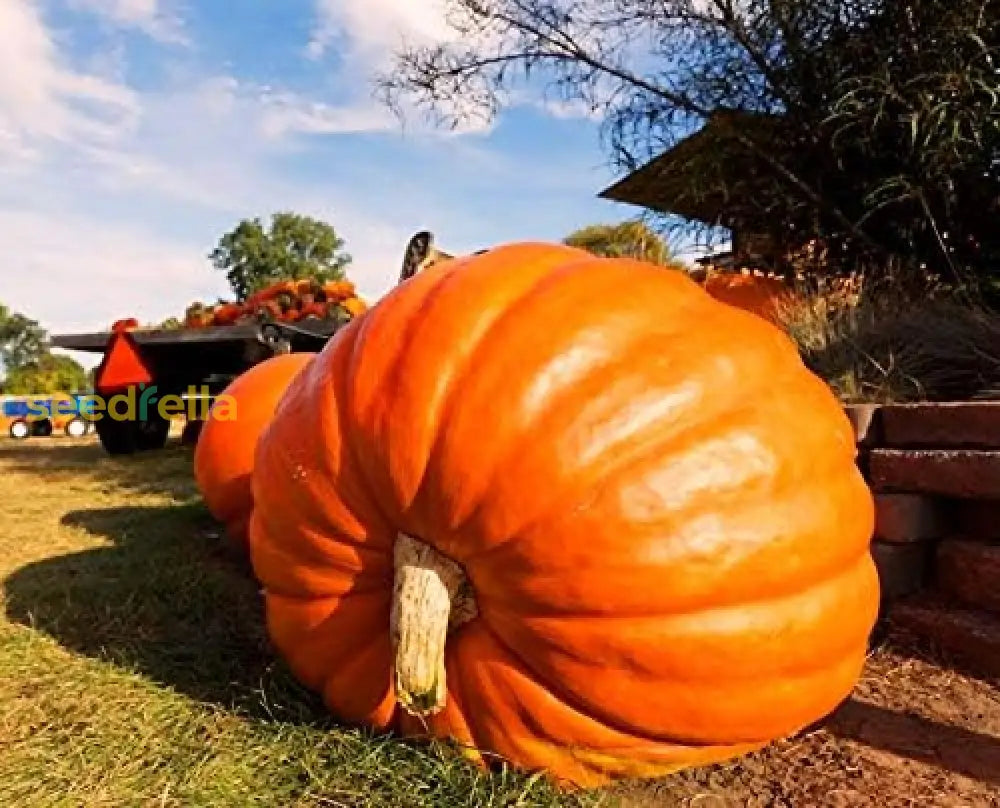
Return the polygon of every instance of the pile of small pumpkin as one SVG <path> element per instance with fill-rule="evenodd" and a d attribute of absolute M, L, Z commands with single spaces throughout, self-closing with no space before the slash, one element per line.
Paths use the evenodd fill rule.
<path fill-rule="evenodd" d="M 321 283 L 314 279 L 278 281 L 251 295 L 243 302 L 221 302 L 213 306 L 197 302 L 190 305 L 185 312 L 184 326 L 190 328 L 202 328 L 262 321 L 296 322 L 308 318 L 347 320 L 358 316 L 367 310 L 367 305 L 357 294 L 353 283 L 346 280 Z"/>
<path fill-rule="evenodd" d="M 269 636 L 292 670 L 343 721 L 411 737 L 448 738 L 481 766 L 504 760 L 574 786 L 595 786 L 621 776 L 655 776 L 740 755 L 821 720 L 848 696 L 860 673 L 880 596 L 869 546 L 874 520 L 872 498 L 856 466 L 853 430 L 832 392 L 805 368 L 788 337 L 765 319 L 718 301 L 683 273 L 625 259 L 599 258 L 563 245 L 524 243 L 436 263 L 407 280 L 333 337 L 321 353 L 279 356 L 250 369 L 226 391 L 237 401 L 236 420 L 209 419 L 196 448 L 195 474 L 209 508 L 247 550 L 264 594 Z"/>

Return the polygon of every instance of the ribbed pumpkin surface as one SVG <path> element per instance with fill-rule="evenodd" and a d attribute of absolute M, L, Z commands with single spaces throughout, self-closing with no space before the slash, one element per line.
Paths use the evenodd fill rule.
<path fill-rule="evenodd" d="M 737 755 L 820 719 L 846 697 L 860 672 L 878 601 L 877 577 L 869 552 L 874 507 L 855 465 L 852 429 L 831 392 L 803 367 L 791 342 L 770 323 L 716 301 L 682 274 L 627 260 L 596 259 L 572 248 L 520 243 L 434 266 L 401 286 L 336 336 L 294 383 L 258 446 L 250 543 L 254 567 L 265 588 L 270 635 L 297 675 L 343 719 L 420 735 L 422 724 L 402 712 L 394 701 L 389 619 L 393 585 L 393 546 L 399 532 L 421 539 L 465 567 L 480 615 L 448 637 L 446 710 L 428 719 L 429 730 L 578 784 L 595 784 L 618 774 L 650 775 Z"/>

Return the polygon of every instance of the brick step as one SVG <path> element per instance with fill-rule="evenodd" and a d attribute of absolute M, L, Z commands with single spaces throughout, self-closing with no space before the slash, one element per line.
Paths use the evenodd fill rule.
<path fill-rule="evenodd" d="M 969 501 L 953 503 L 951 512 L 954 526 L 953 535 L 979 540 L 1000 542 L 1000 502 L 987 500 Z"/>
<path fill-rule="evenodd" d="M 893 601 L 913 594 L 925 588 L 929 582 L 933 550 L 933 544 L 915 542 L 902 544 L 874 540 L 871 546 L 871 553 L 878 572 L 881 596 L 884 601 Z"/>
<path fill-rule="evenodd" d="M 892 605 L 889 610 L 889 618 L 892 623 L 930 642 L 957 663 L 971 672 L 988 677 L 1000 677 L 1000 616 L 985 612 L 956 607 L 942 600 L 934 600 L 922 595 L 918 600 L 902 601 Z"/>
<path fill-rule="evenodd" d="M 876 516 L 875 537 L 880 541 L 898 544 L 931 541 L 944 538 L 952 531 L 949 523 L 951 514 L 947 500 L 915 494 L 887 493 L 875 495 Z"/>
<path fill-rule="evenodd" d="M 949 597 L 967 606 L 1000 614 L 1000 545 L 966 540 L 955 539 L 941 542 L 938 547 L 935 570 L 935 584 L 940 591 Z"/>
<path fill-rule="evenodd" d="M 895 493 L 875 494 L 876 515 L 875 538 L 881 541 L 900 544 L 932 541 L 958 537 L 986 542 L 1000 543 L 1000 502 L 993 500 L 960 500 L 917 494 Z"/>
<path fill-rule="evenodd" d="M 889 449 L 875 449 L 870 452 L 868 463 L 871 487 L 878 493 L 898 492 L 933 495 L 959 499 L 980 500 L 1000 500 L 1000 451 Z"/>
<path fill-rule="evenodd" d="M 883 406 L 878 412 L 880 435 L 883 445 L 891 447 L 960 448 L 1000 448 L 1000 402 L 983 402 L 931 403 Z"/>

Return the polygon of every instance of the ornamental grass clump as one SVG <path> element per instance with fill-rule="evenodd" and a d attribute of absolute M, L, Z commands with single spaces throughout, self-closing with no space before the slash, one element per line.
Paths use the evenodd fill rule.
<path fill-rule="evenodd" d="M 937 289 L 917 294 L 887 286 L 843 295 L 829 284 L 809 293 L 801 294 L 780 304 L 776 320 L 797 344 L 806 365 L 829 384 L 844 402 L 877 402 L 954 401 L 1000 397 L 1000 314 L 982 303 Z"/>

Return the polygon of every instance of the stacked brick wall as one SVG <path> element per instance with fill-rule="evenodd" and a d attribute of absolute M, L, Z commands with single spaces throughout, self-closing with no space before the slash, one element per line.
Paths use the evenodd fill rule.
<path fill-rule="evenodd" d="M 877 516 L 872 551 L 880 572 L 885 610 L 889 619 L 927 638 L 949 656 L 985 675 L 1000 676 L 1000 403 L 963 403 L 848 407 L 848 413 L 855 425 L 859 448 L 859 465 L 866 475 L 875 497 Z"/>

